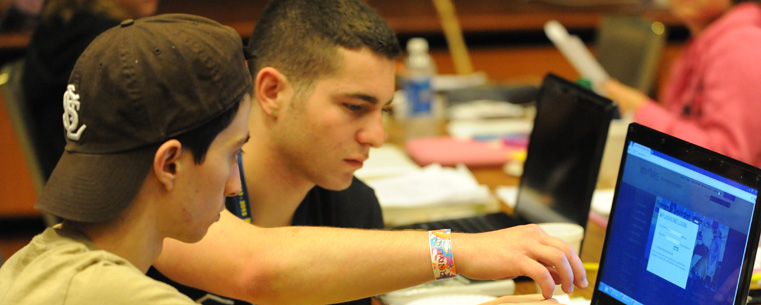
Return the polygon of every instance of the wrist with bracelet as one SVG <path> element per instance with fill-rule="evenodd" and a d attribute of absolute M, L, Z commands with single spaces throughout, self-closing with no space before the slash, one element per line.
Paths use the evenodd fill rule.
<path fill-rule="evenodd" d="M 434 277 L 435 280 L 439 280 L 457 277 L 452 249 L 451 234 L 451 229 L 441 229 L 428 231 L 429 246 Z"/>

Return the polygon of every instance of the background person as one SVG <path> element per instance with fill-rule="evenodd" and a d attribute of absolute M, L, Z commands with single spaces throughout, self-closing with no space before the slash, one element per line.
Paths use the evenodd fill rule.
<path fill-rule="evenodd" d="M 39 22 L 32 35 L 26 51 L 21 82 L 23 89 L 24 101 L 27 105 L 34 120 L 34 142 L 44 179 L 49 177 L 64 150 L 65 143 L 60 122 L 61 113 L 60 108 L 61 94 L 66 91 L 67 82 L 77 59 L 95 37 L 126 19 L 135 19 L 155 14 L 159 0 L 48 0 L 43 6 Z"/>
<path fill-rule="evenodd" d="M 660 103 L 651 99 L 643 93 L 614 80 L 604 84 L 608 97 L 617 102 L 622 112 L 633 112 L 635 121 L 642 124 L 756 166 L 761 166 L 761 122 L 755 114 L 761 112 L 761 90 L 757 89 L 761 83 L 761 67 L 752 63 L 761 62 L 761 8 L 758 1 L 726 0 L 669 0 L 670 12 L 686 24 L 692 36 L 685 46 L 683 52 L 673 65 L 670 78 L 660 97 Z"/>

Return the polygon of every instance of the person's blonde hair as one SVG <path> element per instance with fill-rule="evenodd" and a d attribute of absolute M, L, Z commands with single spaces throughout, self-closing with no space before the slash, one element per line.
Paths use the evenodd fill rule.
<path fill-rule="evenodd" d="M 105 15 L 119 20 L 129 18 L 127 12 L 113 0 L 46 0 L 41 13 L 42 20 L 49 21 L 59 19 L 65 23 L 68 23 L 73 17 L 76 12 L 83 11 L 87 11 L 92 13 Z"/>

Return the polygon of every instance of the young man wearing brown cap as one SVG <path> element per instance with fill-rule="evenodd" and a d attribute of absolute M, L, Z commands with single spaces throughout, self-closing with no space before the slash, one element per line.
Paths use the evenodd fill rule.
<path fill-rule="evenodd" d="M 39 198 L 36 207 L 40 210 L 62 218 L 62 223 L 46 230 L 8 260 L 0 270 L 0 304 L 195 304 L 191 300 L 166 284 L 151 279 L 144 274 L 162 250 L 163 239 L 170 238 L 184 242 L 197 242 L 205 235 L 210 225 L 218 220 L 224 207 L 224 198 L 241 190 L 237 160 L 242 146 L 248 139 L 248 119 L 250 107 L 251 80 L 246 68 L 240 36 L 233 30 L 208 19 L 186 15 L 166 15 L 136 20 L 129 20 L 99 36 L 83 53 L 75 66 L 63 99 L 63 124 L 68 145 Z"/>
<path fill-rule="evenodd" d="M 300 209 L 308 206 L 307 225 L 339 224 L 343 221 L 368 221 L 373 205 L 366 202 L 372 193 L 353 191 L 341 205 L 319 206 L 329 200 L 325 198 L 316 205 L 310 198 L 319 186 L 320 195 L 347 196 L 331 190 L 351 189 L 358 185 L 352 174 L 367 156 L 367 150 L 383 143 L 382 110 L 390 103 L 394 90 L 395 58 L 400 52 L 395 36 L 378 14 L 363 2 L 356 0 L 278 0 L 270 2 L 258 21 L 248 47 L 251 52 L 249 64 L 254 76 L 255 98 L 250 125 L 252 140 L 244 147 L 243 164 L 253 218 L 256 225 L 280 227 L 267 230 L 247 223 L 226 212 L 201 243 L 190 245 L 169 240 L 155 266 L 166 275 L 184 284 L 257 304 L 327 304 L 364 298 L 433 280 L 438 269 L 433 270 L 427 231 L 398 232 L 285 226 L 303 220 Z M 585 275 L 578 258 L 568 245 L 543 233 L 536 225 L 480 234 L 450 234 L 458 272 L 476 279 L 498 279 L 527 275 L 538 281 L 546 298 L 550 296 L 555 283 L 563 283 L 564 290 L 569 291 L 573 284 L 586 287 Z"/>

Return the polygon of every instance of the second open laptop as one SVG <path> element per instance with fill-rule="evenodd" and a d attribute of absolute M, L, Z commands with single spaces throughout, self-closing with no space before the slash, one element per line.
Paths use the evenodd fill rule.
<path fill-rule="evenodd" d="M 449 228 L 456 232 L 474 233 L 495 230 L 528 223 L 555 222 L 570 222 L 586 227 L 592 196 L 596 183 L 609 126 L 615 111 L 615 105 L 610 101 L 579 85 L 549 73 L 543 80 L 536 102 L 537 109 L 533 127 L 529 139 L 526 158 L 520 182 L 514 213 L 509 215 L 501 212 L 471 217 L 419 223 L 397 227 L 401 229 L 410 228 L 430 230 L 434 229 Z"/>
<path fill-rule="evenodd" d="M 595 288 L 591 305 L 680 304 L 745 304 L 761 228 L 759 224 L 758 192 L 761 187 L 761 170 L 708 150 L 634 123 L 629 126 Z"/>

